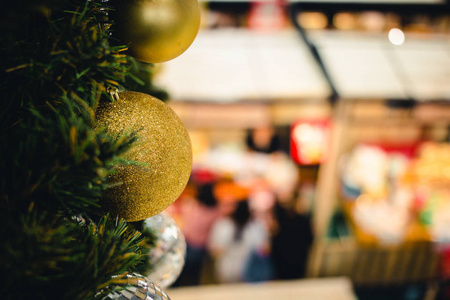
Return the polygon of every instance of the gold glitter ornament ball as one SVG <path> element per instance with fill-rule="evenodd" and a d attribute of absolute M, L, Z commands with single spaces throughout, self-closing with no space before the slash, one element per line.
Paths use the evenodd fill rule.
<path fill-rule="evenodd" d="M 129 49 L 129 53 L 137 59 L 149 63 L 159 63 L 168 61 L 177 57 L 186 51 L 193 42 L 197 35 L 200 27 L 200 8 L 198 0 L 110 0 L 110 3 L 114 9 L 110 13 L 114 22 L 112 34 L 123 43 L 128 45 Z"/>
<path fill-rule="evenodd" d="M 128 221 L 138 221 L 146 219 L 161 212 L 177 199 L 187 184 L 191 172 L 192 162 L 192 150 L 188 133 L 182 122 L 169 106 L 160 100 L 147 94 L 136 92 L 121 92 L 116 102 L 107 104 L 98 108 L 96 128 L 107 128 L 109 134 L 117 137 L 127 132 L 137 131 L 138 140 L 127 154 L 126 158 L 141 164 L 121 165 L 117 167 L 117 172 L 108 178 L 111 187 L 107 189 L 106 195 L 102 201 L 102 209 L 108 212 L 114 216 L 118 215 Z"/>

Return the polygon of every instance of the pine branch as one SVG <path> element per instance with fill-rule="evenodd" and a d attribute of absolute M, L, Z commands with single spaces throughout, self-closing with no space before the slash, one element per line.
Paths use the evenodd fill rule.
<path fill-rule="evenodd" d="M 108 28 L 107 5 L 104 1 L 72 0 L 49 0 L 45 1 L 19 0 L 0 13 L 0 55 L 6 59 L 0 60 L 0 163 L 0 219 L 5 223 L 0 228 L 0 272 L 5 275 L 0 290 L 7 299 L 92 299 L 107 292 L 113 275 L 149 267 L 145 254 L 152 245 L 152 236 L 128 228 L 125 221 L 116 222 L 97 215 L 99 200 L 107 186 L 106 178 L 123 159 L 123 154 L 133 147 L 134 134 L 124 134 L 120 139 L 114 139 L 101 130 L 91 128 L 99 101 L 112 100 L 107 92 L 108 87 L 126 86 L 125 81 L 137 75 L 131 75 L 131 59 L 123 54 L 124 46 L 111 46 Z M 77 217 L 81 217 L 86 221 L 79 223 Z"/>
<path fill-rule="evenodd" d="M 126 50 L 126 46 L 117 46 L 113 47 L 109 46 L 108 18 L 106 13 L 109 8 L 103 3 L 95 1 L 64 1 L 68 10 L 61 12 L 55 12 L 56 16 L 45 14 L 40 10 L 29 13 L 29 19 L 25 20 L 21 17 L 7 23 L 1 21 L 0 29 L 10 28 L 13 21 L 18 26 L 4 34 L 0 51 L 1 56 L 11 58 L 0 62 L 6 80 L 1 83 L 0 90 L 3 101 L 7 101 L 8 112 L 16 112 L 27 107 L 30 102 L 38 108 L 49 101 L 53 101 L 65 94 L 75 93 L 91 107 L 95 108 L 101 96 L 110 97 L 106 90 L 108 86 L 117 87 L 125 78 L 130 66 L 127 57 L 121 51 Z M 2 121 L 3 127 L 12 124 L 21 118 L 7 119 L 8 115 L 3 110 Z M 78 7 L 79 2 L 84 5 Z M 52 11 L 49 7 L 46 11 Z"/>
<path fill-rule="evenodd" d="M 53 216 L 54 222 L 47 223 L 48 216 L 33 210 L 17 222 L 4 224 L 12 236 L 1 245 L 2 254 L 0 261 L 5 275 L 0 289 L 5 299 L 94 299 L 101 296 L 105 296 L 109 292 L 108 286 L 116 283 L 114 277 L 133 269 L 136 264 L 142 263 L 147 257 L 147 253 L 142 251 L 142 244 L 145 238 L 137 231 L 128 229 L 126 223 L 122 220 L 117 222 L 104 217 L 96 224 L 86 224 L 73 218 L 69 219 L 58 216 Z"/>
<path fill-rule="evenodd" d="M 31 109 L 31 117 L 0 137 L 0 149 L 2 154 L 12 159 L 0 160 L 0 166 L 5 172 L 0 178 L 4 187 L 3 195 L 16 205 L 20 205 L 23 212 L 32 201 L 39 206 L 43 206 L 48 210 L 57 210 L 62 207 L 72 213 L 88 212 L 97 207 L 97 203 L 106 187 L 106 176 L 113 171 L 114 166 L 123 160 L 120 156 L 129 149 L 135 140 L 135 136 L 125 136 L 119 140 L 114 140 L 102 131 L 96 132 L 86 124 L 84 120 L 75 113 L 76 108 L 70 107 L 69 102 L 76 102 L 63 96 L 59 105 L 52 114 L 48 113 L 45 117 L 36 109 Z M 7 203 L 10 208 L 12 203 Z"/>

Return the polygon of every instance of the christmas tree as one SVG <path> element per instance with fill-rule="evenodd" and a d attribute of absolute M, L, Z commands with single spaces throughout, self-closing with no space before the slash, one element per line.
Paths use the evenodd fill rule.
<path fill-rule="evenodd" d="M 152 86 L 152 63 L 167 60 L 181 54 L 190 44 L 198 31 L 199 21 L 198 2 L 164 0 L 156 1 L 55 0 L 19 0 L 3 5 L 0 14 L 1 49 L 0 114 L 0 187 L 1 277 L 0 292 L 7 299 L 116 299 L 133 280 L 156 267 L 149 258 L 159 236 L 145 222 L 171 204 L 183 189 L 190 172 L 190 147 L 185 128 L 163 101 L 167 93 Z M 172 30 L 165 34 L 165 21 L 156 17 L 158 9 L 173 9 L 177 4 L 181 5 L 184 16 L 177 16 L 177 21 L 189 19 L 190 12 L 195 16 L 188 27 L 189 38 Z M 144 9 L 148 16 L 154 10 L 151 24 L 128 24 L 129 14 L 139 15 Z M 173 50 L 181 38 L 185 39 L 182 48 Z M 159 299 L 166 299 L 165 293 L 156 288 Z M 165 173 L 176 173 L 174 179 Z M 147 7 L 137 7 L 144 2 Z M 144 121 L 135 121 L 138 116 Z M 148 3 L 159 3 L 153 7 Z"/>

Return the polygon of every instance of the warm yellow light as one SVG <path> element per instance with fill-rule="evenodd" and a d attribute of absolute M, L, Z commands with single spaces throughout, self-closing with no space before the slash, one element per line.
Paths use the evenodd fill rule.
<path fill-rule="evenodd" d="M 333 21 L 334 26 L 338 29 L 344 30 L 348 30 L 355 29 L 357 26 L 357 20 L 354 14 L 345 12 L 340 12 L 342 13 L 338 13 L 334 16 Z"/>
<path fill-rule="evenodd" d="M 297 16 L 297 20 L 302 27 L 308 29 L 321 29 L 325 28 L 328 24 L 328 20 L 326 16 L 323 13 L 319 12 L 303 12 Z"/>

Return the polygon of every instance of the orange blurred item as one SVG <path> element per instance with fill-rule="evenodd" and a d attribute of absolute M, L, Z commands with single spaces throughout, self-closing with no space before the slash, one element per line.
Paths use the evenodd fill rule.
<path fill-rule="evenodd" d="M 247 200 L 249 193 L 248 189 L 237 184 L 233 180 L 229 179 L 222 179 L 217 182 L 214 188 L 214 194 L 219 203 L 224 202 L 237 202 Z"/>

